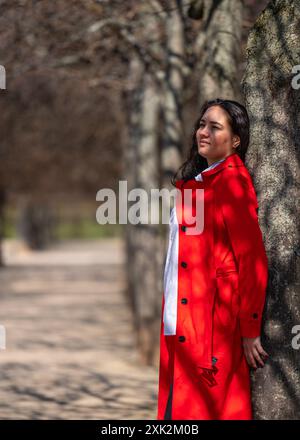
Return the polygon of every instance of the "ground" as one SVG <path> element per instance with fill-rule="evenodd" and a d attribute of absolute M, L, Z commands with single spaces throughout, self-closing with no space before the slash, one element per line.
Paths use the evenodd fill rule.
<path fill-rule="evenodd" d="M 122 241 L 114 238 L 95 241 L 70 241 L 56 245 L 49 250 L 41 252 L 30 252 L 12 240 L 5 241 L 3 247 L 6 267 L 0 269 L 0 323 L 6 329 L 6 348 L 0 351 L 0 419 L 115 419 L 139 419 L 146 420 L 156 418 L 157 368 L 141 366 L 136 350 L 131 315 L 124 296 L 125 282 L 124 249 Z"/>

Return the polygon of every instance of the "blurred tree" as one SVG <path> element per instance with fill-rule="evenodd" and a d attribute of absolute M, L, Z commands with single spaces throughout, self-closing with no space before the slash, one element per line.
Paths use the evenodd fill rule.
<path fill-rule="evenodd" d="M 189 11 L 190 16 L 201 21 L 201 27 L 197 40 L 197 51 L 198 63 L 197 70 L 199 74 L 199 102 L 219 96 L 225 99 L 235 99 L 240 101 L 242 97 L 240 88 L 239 75 L 239 66 L 241 62 L 242 33 L 243 17 L 243 3 L 239 0 L 224 0 L 220 1 L 210 0 L 195 0 L 191 5 Z"/>
<path fill-rule="evenodd" d="M 5 190 L 3 186 L 2 188 L 0 183 L 0 241 L 3 239 L 4 235 L 4 230 L 5 212 L 4 214 L 5 208 L 5 199 L 6 195 L 5 194 Z M 3 264 L 3 259 L 1 245 L 0 247 L 0 266 L 4 265 Z"/>
<path fill-rule="evenodd" d="M 21 218 L 24 223 L 19 230 L 27 231 L 24 237 L 30 246 L 45 243 L 49 222 L 42 221 L 49 207 L 49 201 L 61 194 L 65 195 L 66 200 L 73 195 L 83 198 L 88 197 L 94 201 L 97 190 L 103 186 L 116 186 L 116 178 L 120 173 L 121 165 L 120 161 L 122 116 L 115 103 L 120 92 L 117 87 L 100 87 L 101 80 L 106 81 L 106 65 L 101 72 L 101 59 L 92 62 L 96 43 L 86 34 L 86 28 L 102 11 L 101 6 L 92 1 L 67 2 L 59 1 L 55 3 L 22 1 L 4 2 L 2 3 L 1 30 L 1 63 L 6 67 L 8 79 L 7 91 L 1 94 L 1 126 L 2 140 L 0 148 L 1 158 L 0 168 L 3 187 L 7 194 L 8 202 L 12 197 L 17 200 L 24 212 Z M 39 211 L 45 206 L 44 215 L 30 217 L 36 210 L 32 207 L 35 202 Z M 104 44 L 103 58 L 107 57 L 107 49 Z M 26 227 L 34 221 L 35 228 Z M 28 206 L 23 202 L 28 199 Z M 10 26 L 3 25 L 9 21 Z M 117 61 L 112 59 L 109 64 Z M 37 234 L 38 238 L 31 235 Z"/>

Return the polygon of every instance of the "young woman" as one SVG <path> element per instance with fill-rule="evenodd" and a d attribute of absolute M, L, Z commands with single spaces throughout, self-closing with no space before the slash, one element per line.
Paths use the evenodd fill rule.
<path fill-rule="evenodd" d="M 201 420 L 206 419 L 252 419 L 250 376 L 250 368 L 263 367 L 268 355 L 262 347 L 260 339 L 261 323 L 268 277 L 268 263 L 262 236 L 258 221 L 258 204 L 251 177 L 243 162 L 249 141 L 249 119 L 245 107 L 235 101 L 216 99 L 204 103 L 194 129 L 192 146 L 188 158 L 175 174 L 172 182 L 180 193 L 170 217 L 170 238 L 164 276 L 164 292 L 162 300 L 158 402 L 157 419 Z M 191 211 L 196 217 L 203 216 L 204 226 L 200 233 L 189 234 Z M 188 210 L 186 188 L 192 193 L 192 204 Z M 202 212 L 195 211 L 198 197 L 202 197 Z"/>

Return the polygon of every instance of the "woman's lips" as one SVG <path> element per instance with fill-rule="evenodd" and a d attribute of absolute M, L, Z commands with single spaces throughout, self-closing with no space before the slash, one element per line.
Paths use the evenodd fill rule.
<path fill-rule="evenodd" d="M 209 144 L 209 142 L 205 141 L 200 141 L 200 144 Z"/>

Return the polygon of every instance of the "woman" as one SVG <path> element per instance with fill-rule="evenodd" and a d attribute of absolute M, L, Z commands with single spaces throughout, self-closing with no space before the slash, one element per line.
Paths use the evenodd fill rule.
<path fill-rule="evenodd" d="M 216 419 L 224 420 L 252 419 L 250 379 L 250 368 L 263 367 L 268 355 L 261 345 L 260 337 L 261 323 L 268 277 L 268 263 L 257 215 L 258 207 L 257 200 L 250 175 L 243 162 L 249 142 L 249 119 L 245 107 L 235 101 L 217 99 L 206 102 L 202 108 L 194 129 L 193 142 L 188 158 L 175 175 L 172 182 L 180 193 L 170 219 L 170 238 L 164 277 L 164 291 L 162 302 L 158 404 L 157 419 L 189 420 Z M 191 215 L 198 219 L 203 216 L 204 226 L 200 233 L 190 234 Z M 198 197 L 202 197 L 202 212 L 195 211 Z M 187 188 L 192 194 L 192 205 L 187 203 Z M 177 179 L 180 170 L 182 175 Z"/>

